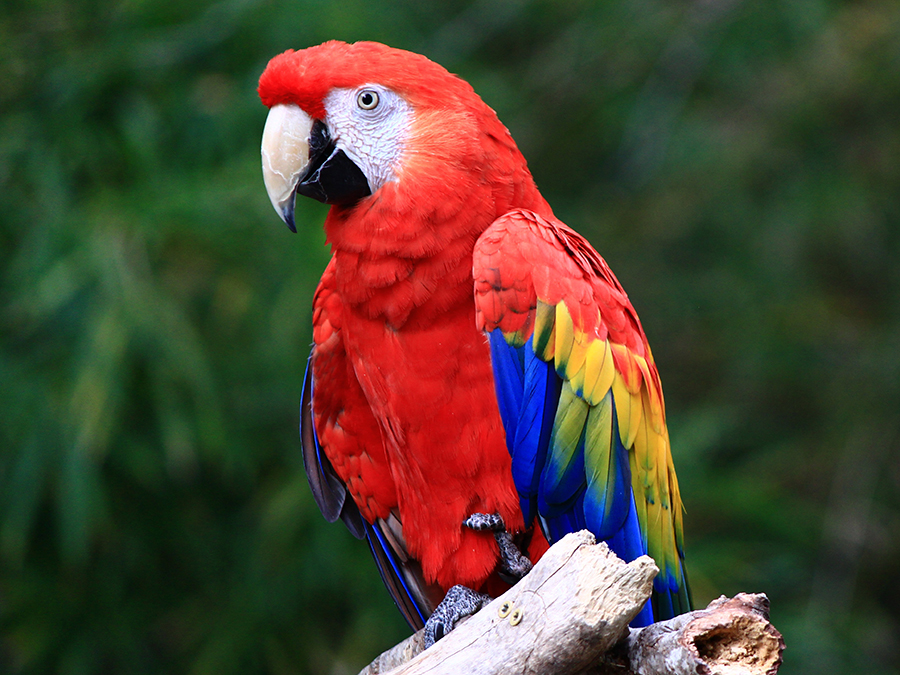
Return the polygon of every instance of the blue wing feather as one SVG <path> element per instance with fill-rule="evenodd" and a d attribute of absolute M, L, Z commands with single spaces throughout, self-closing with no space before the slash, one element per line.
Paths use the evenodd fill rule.
<path fill-rule="evenodd" d="M 494 372 L 495 389 L 507 440 L 515 438 L 523 396 L 524 382 L 523 362 L 518 350 L 507 343 L 499 329 L 492 332 L 489 337 L 489 341 Z"/>
<path fill-rule="evenodd" d="M 587 528 L 585 520 L 583 506 L 585 493 L 581 492 L 573 497 L 570 501 L 562 505 L 556 510 L 556 515 L 545 515 L 541 514 L 540 518 L 543 531 L 551 543 L 557 541 L 570 532 L 576 532 Z"/>
<path fill-rule="evenodd" d="M 624 560 L 630 561 L 647 554 L 647 548 L 642 536 L 633 494 L 629 494 L 630 507 L 623 526 L 608 541 L 610 548 Z M 632 622 L 632 626 L 636 627 L 649 625 L 654 622 L 654 604 L 648 601 Z M 655 616 L 674 616 L 670 614 L 657 614 Z"/>
<path fill-rule="evenodd" d="M 537 501 L 540 476 L 544 465 L 560 394 L 561 382 L 552 366 L 536 357 L 530 339 L 519 351 L 524 355 L 524 388 L 522 402 L 517 412 L 518 416 L 516 434 L 507 438 L 514 438 L 511 449 L 513 478 L 518 490 L 525 522 L 530 524 L 538 512 Z"/>
<path fill-rule="evenodd" d="M 618 427 L 615 402 L 611 391 L 589 412 L 587 426 L 593 433 L 587 433 L 587 479 L 585 506 L 585 515 L 588 529 L 595 533 L 598 538 L 607 540 L 623 529 L 627 517 L 632 510 L 633 501 L 630 464 L 627 450 L 622 443 Z"/>
<path fill-rule="evenodd" d="M 489 334 L 496 393 L 512 459 L 512 470 L 526 525 L 536 517 L 551 544 L 571 532 L 588 529 L 609 544 L 611 549 L 624 560 L 630 561 L 647 552 L 641 533 L 632 491 L 628 451 L 621 442 L 611 391 L 605 400 L 607 408 L 589 406 L 580 396 L 564 383 L 551 362 L 545 362 L 534 353 L 532 336 L 521 348 L 509 345 L 498 327 Z M 654 612 L 649 602 L 631 624 L 637 626 L 653 623 Z M 663 598 L 662 615 L 671 616 L 671 602 Z M 599 434 L 606 420 L 609 428 Z"/>
<path fill-rule="evenodd" d="M 538 510 L 548 518 L 556 517 L 570 510 L 573 499 L 582 494 L 586 486 L 585 463 L 585 425 L 590 407 L 572 391 L 571 387 L 564 385 L 561 394 L 550 438 L 545 465 L 541 475 L 538 499 Z"/>

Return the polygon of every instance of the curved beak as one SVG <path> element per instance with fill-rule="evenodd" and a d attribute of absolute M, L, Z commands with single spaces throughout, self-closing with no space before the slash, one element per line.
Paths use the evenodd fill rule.
<path fill-rule="evenodd" d="M 295 198 L 298 193 L 332 205 L 351 205 L 372 193 L 366 176 L 335 143 L 324 123 L 311 117 L 295 104 L 279 104 L 271 108 L 264 128 L 261 149 L 264 180 L 270 200 L 277 213 L 292 231 L 296 232 L 294 217 Z"/>
<path fill-rule="evenodd" d="M 271 108 L 264 128 L 261 147 L 263 178 L 271 202 L 277 213 L 292 231 L 296 232 L 294 221 L 294 209 L 295 197 L 301 178 L 305 175 L 310 164 L 310 145 L 309 141 L 314 122 L 311 117 L 296 105 L 280 104 Z"/>

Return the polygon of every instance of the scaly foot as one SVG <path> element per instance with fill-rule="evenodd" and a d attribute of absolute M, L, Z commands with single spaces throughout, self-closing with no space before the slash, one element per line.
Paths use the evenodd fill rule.
<path fill-rule="evenodd" d="M 514 583 L 520 580 L 532 569 L 533 565 L 529 559 L 523 555 L 514 542 L 511 534 L 507 530 L 500 514 L 473 513 L 464 521 L 463 525 L 476 531 L 492 531 L 500 549 L 502 572 L 509 576 Z"/>
<path fill-rule="evenodd" d="M 451 587 L 444 598 L 426 622 L 424 629 L 424 648 L 429 648 L 438 640 L 451 631 L 461 619 L 474 614 L 491 602 L 492 598 L 461 585 Z"/>

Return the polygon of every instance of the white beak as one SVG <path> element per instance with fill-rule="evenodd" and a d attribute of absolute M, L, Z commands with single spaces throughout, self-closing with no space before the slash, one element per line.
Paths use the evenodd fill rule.
<path fill-rule="evenodd" d="M 292 104 L 279 104 L 270 109 L 263 132 L 261 150 L 264 182 L 271 202 L 276 211 L 282 219 L 292 230 L 296 232 L 293 220 L 294 200 L 298 184 L 309 166 L 309 139 L 314 120 L 299 107 Z"/>

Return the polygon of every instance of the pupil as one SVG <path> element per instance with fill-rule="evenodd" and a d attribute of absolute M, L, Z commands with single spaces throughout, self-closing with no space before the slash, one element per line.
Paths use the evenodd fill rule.
<path fill-rule="evenodd" d="M 362 101 L 364 106 L 369 106 L 371 105 L 373 101 L 373 97 L 371 93 L 364 93 L 362 97 Z"/>

